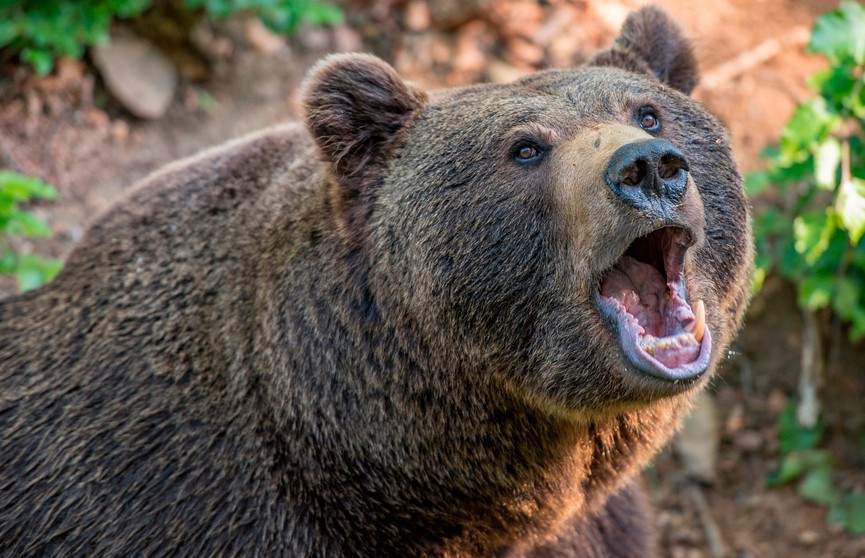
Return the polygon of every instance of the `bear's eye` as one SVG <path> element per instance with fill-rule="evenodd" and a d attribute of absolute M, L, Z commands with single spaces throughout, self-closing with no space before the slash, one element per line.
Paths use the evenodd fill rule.
<path fill-rule="evenodd" d="M 524 164 L 534 162 L 540 159 L 543 155 L 543 151 L 535 145 L 529 144 L 521 144 L 516 146 L 514 153 L 515 160 L 520 163 Z"/>
<path fill-rule="evenodd" d="M 660 126 L 660 120 L 652 109 L 644 108 L 639 112 L 639 123 L 640 127 L 649 132 L 655 132 L 659 130 Z"/>

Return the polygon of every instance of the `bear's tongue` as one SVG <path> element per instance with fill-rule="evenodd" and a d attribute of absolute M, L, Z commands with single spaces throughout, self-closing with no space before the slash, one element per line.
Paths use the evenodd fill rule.
<path fill-rule="evenodd" d="M 705 315 L 702 300 L 696 304 L 696 314 L 680 294 L 681 282 L 667 282 L 661 272 L 653 266 L 625 254 L 606 275 L 601 286 L 601 295 L 616 302 L 632 317 L 627 320 L 633 328 L 637 343 L 649 355 L 669 368 L 674 368 L 694 361 L 699 357 L 705 322 Z"/>

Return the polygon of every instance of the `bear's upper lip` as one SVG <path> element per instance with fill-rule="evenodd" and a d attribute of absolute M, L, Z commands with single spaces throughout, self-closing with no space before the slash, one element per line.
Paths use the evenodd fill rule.
<path fill-rule="evenodd" d="M 633 240 L 618 260 L 603 275 L 599 283 L 597 301 L 600 311 L 611 323 L 620 343 L 625 359 L 640 371 L 660 379 L 669 381 L 692 380 L 702 375 L 708 367 L 711 350 L 711 334 L 705 324 L 705 311 L 702 301 L 697 301 L 693 307 L 689 304 L 685 280 L 684 260 L 688 248 L 694 244 L 695 235 L 689 228 L 680 226 L 664 226 Z"/>

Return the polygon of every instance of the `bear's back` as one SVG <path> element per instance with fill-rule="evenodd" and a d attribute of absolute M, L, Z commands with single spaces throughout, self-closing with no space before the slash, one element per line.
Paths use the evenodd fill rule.
<path fill-rule="evenodd" d="M 253 277 L 260 265 L 252 248 L 270 227 L 291 228 L 293 213 L 302 214 L 314 200 L 319 165 L 310 140 L 299 126 L 270 129 L 174 164 L 147 179 L 93 225 L 55 281 L 42 289 L 0 301 L 0 554 L 110 555 L 134 552 L 214 555 L 277 551 L 294 526 L 275 510 L 280 497 L 262 456 L 251 413 L 259 393 L 242 378 L 231 377 L 252 330 L 240 309 L 256 303 Z"/>

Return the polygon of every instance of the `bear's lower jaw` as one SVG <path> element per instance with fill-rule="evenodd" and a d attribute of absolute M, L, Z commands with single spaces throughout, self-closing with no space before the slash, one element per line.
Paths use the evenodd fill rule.
<path fill-rule="evenodd" d="M 705 323 L 705 311 L 702 301 L 697 302 L 694 309 L 688 304 L 684 276 L 684 256 L 690 244 L 690 232 L 678 227 L 664 227 L 635 240 L 601 280 L 597 301 L 600 311 L 611 322 L 616 333 L 625 359 L 639 370 L 659 379 L 670 381 L 694 380 L 702 375 L 708 367 L 711 353 L 711 335 Z"/>

